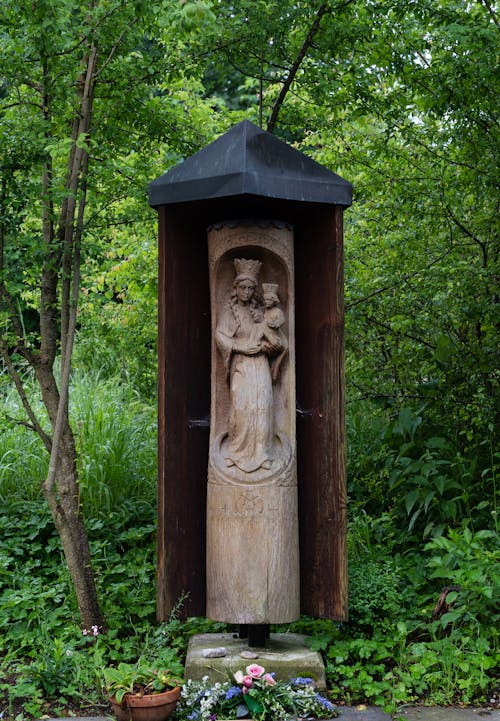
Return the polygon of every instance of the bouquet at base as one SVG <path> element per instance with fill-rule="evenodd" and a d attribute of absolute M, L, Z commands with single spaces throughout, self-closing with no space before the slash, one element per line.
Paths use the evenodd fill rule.
<path fill-rule="evenodd" d="M 286 681 L 277 681 L 272 673 L 266 673 L 265 668 L 255 663 L 248 666 L 245 672 L 237 670 L 232 680 L 224 683 L 209 684 L 207 676 L 201 681 L 189 680 L 183 685 L 176 718 L 186 721 L 224 721 L 236 719 L 252 719 L 256 721 L 301 721 L 321 719 L 330 719 L 337 716 L 334 705 L 324 697 L 318 693 L 312 679 L 299 677 Z"/>

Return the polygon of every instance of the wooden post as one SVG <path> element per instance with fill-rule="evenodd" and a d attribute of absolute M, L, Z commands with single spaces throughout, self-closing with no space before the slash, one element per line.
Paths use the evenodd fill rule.
<path fill-rule="evenodd" d="M 204 540 L 206 505 L 206 472 L 209 436 L 210 380 L 210 321 L 206 248 L 192 244 L 191 237 L 198 231 L 189 214 L 178 209 L 167 213 L 165 207 L 159 210 L 160 234 L 159 254 L 158 355 L 158 453 L 159 467 L 158 490 L 158 570 L 157 613 L 160 620 L 165 620 L 182 594 L 189 593 L 182 611 L 187 615 L 203 615 L 205 604 L 205 559 Z"/>
<path fill-rule="evenodd" d="M 186 615 L 204 615 L 206 599 L 205 553 L 207 468 L 209 449 L 211 330 L 208 260 L 206 238 L 207 226 L 224 218 L 280 218 L 294 227 L 296 352 L 298 498 L 300 547 L 301 612 L 316 616 L 347 621 L 346 481 L 345 474 L 343 268 L 342 210 L 351 203 L 351 184 L 245 120 L 213 143 L 150 185 L 150 204 L 159 211 L 159 356 L 158 617 L 164 621 L 184 591 L 190 594 L 183 610 Z"/>
<path fill-rule="evenodd" d="M 293 231 L 289 225 L 267 219 L 241 220 L 218 224 L 209 231 L 209 255 L 213 341 L 212 348 L 212 388 L 211 433 L 207 504 L 207 616 L 212 619 L 238 624 L 264 625 L 292 622 L 300 617 L 298 512 L 297 506 L 295 369 Z M 254 349 L 249 354 L 245 350 L 249 345 Z"/>
<path fill-rule="evenodd" d="M 343 273 L 342 207 L 324 208 L 304 231 L 296 245 L 296 266 L 302 270 L 296 277 L 297 307 L 297 365 L 299 514 L 300 522 L 301 574 L 301 609 L 304 614 L 347 621 L 347 528 L 345 462 Z M 315 242 L 311 248 L 310 238 Z"/>

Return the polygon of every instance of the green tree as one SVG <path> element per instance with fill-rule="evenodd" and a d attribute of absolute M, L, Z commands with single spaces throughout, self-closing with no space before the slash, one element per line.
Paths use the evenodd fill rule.
<path fill-rule="evenodd" d="M 81 268 L 85 271 L 84 296 L 78 323 L 103 345 L 125 348 L 121 305 L 130 310 L 137 347 L 152 342 L 151 326 L 141 328 L 142 307 L 152 317 L 154 261 L 150 240 L 155 215 L 147 209 L 144 194 L 147 183 L 172 164 L 199 149 L 233 121 L 249 116 L 351 181 L 356 201 L 346 215 L 346 291 L 349 398 L 365 421 L 352 423 L 356 465 L 352 475 L 359 483 L 368 466 L 378 466 L 381 485 L 388 480 L 387 462 L 400 452 L 394 447 L 400 415 L 425 418 L 414 437 L 447 435 L 448 463 L 471 476 L 479 497 L 492 493 L 491 447 L 486 441 L 495 420 L 497 312 L 496 268 L 498 263 L 497 120 L 499 23 L 494 5 L 486 0 L 468 4 L 459 0 L 331 0 L 161 1 L 90 0 L 83 6 L 73 0 L 5 1 L 0 12 L 2 74 L 0 90 L 0 322 L 2 359 L 22 397 L 29 426 L 38 432 L 51 456 L 50 472 L 43 486 L 68 554 L 78 546 L 76 569 L 89 568 L 79 507 L 73 435 L 67 417 L 67 391 Z M 37 418 L 21 383 L 25 366 L 34 369 L 49 419 Z M 94 597 L 89 573 L 73 573 L 81 598 Z M 100 620 L 97 608 L 86 612 L 80 599 L 85 626 Z M 381 452 L 379 431 L 390 423 L 392 436 Z M 373 445 L 371 460 L 366 456 L 367 434 Z M 378 489 L 381 504 L 387 501 L 386 487 Z M 430 454 L 440 462 L 437 445 Z"/>
<path fill-rule="evenodd" d="M 366 453 L 366 432 L 380 445 L 375 429 L 391 428 L 404 407 L 424 420 L 414 442 L 445 435 L 453 450 L 441 455 L 471 488 L 470 502 L 494 495 L 491 449 L 498 386 L 497 361 L 498 173 L 498 59 L 500 22 L 494 5 L 484 0 L 472 3 L 449 0 L 345 2 L 219 3 L 218 10 L 225 22 L 225 42 L 217 57 L 217 78 L 229 78 L 230 86 L 220 81 L 221 94 L 240 88 L 241 106 L 256 117 L 260 98 L 262 124 L 354 183 L 354 205 L 346 214 L 346 293 L 348 416 L 350 421 L 358 412 L 373 419 L 357 436 L 355 421 L 350 424 L 355 445 L 352 477 L 360 479 L 371 462 Z M 394 450 L 389 442 L 386 455 L 374 449 L 378 462 L 387 462 Z M 388 499 L 387 489 L 379 489 L 381 499 Z"/>
<path fill-rule="evenodd" d="M 353 38 L 349 72 L 343 73 L 342 106 L 333 93 L 329 112 L 307 139 L 319 160 L 333 167 L 355 184 L 355 203 L 346 216 L 346 293 L 349 393 L 352 405 L 375 419 L 382 407 L 385 418 L 396 420 L 402 408 L 409 407 L 424 420 L 413 440 L 424 454 L 423 440 L 446 436 L 446 450 L 432 452 L 450 464 L 450 483 L 459 480 L 470 511 L 481 499 L 491 499 L 495 492 L 491 447 L 498 379 L 496 356 L 498 295 L 495 288 L 498 263 L 498 75 L 499 25 L 490 3 L 403 3 L 396 0 L 371 5 L 370 35 L 360 27 L 360 45 Z M 362 22 L 360 5 L 351 9 L 355 20 Z M 364 439 L 359 436 L 354 454 L 362 454 Z M 362 473 L 371 471 L 365 467 L 357 477 L 363 489 Z"/>
<path fill-rule="evenodd" d="M 156 148 L 162 140 L 174 159 L 198 136 L 188 119 L 186 95 L 194 99 L 199 93 L 195 58 L 203 37 L 209 38 L 213 19 L 208 3 L 190 3 L 93 0 L 84 3 L 67 0 L 6 1 L 0 13 L 2 85 L 0 107 L 0 191 L 2 206 L 0 224 L 0 350 L 5 368 L 19 392 L 27 419 L 16 419 L 39 434 L 50 456 L 49 471 L 41 486 L 60 536 L 77 597 L 83 626 L 105 626 L 95 589 L 88 542 L 79 502 L 75 437 L 68 418 L 68 391 L 77 318 L 82 260 L 99 257 L 103 243 L 97 239 L 99 225 L 110 225 L 121 198 L 145 191 L 144 174 L 130 178 L 129 171 L 142 165 L 146 172 L 165 159 L 158 156 Z M 37 417 L 23 382 L 24 367 L 31 369 L 37 379 L 48 420 Z"/>

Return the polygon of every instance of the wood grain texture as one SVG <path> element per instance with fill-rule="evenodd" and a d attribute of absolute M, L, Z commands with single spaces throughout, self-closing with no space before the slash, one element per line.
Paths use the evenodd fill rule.
<path fill-rule="evenodd" d="M 206 498 L 206 460 L 208 455 L 210 388 L 210 326 L 206 246 L 195 245 L 190 241 L 197 230 L 189 215 L 180 210 L 166 214 L 163 207 L 160 211 L 158 384 L 159 396 L 158 568 L 158 617 L 165 620 L 182 593 L 190 593 L 183 610 L 187 615 L 204 614 L 205 602 L 205 556 L 204 545 Z"/>
<path fill-rule="evenodd" d="M 293 232 L 263 218 L 260 222 L 219 224 L 208 232 L 212 328 L 212 377 L 210 454 L 207 499 L 207 617 L 237 624 L 285 623 L 297 620 L 300 614 L 295 418 L 295 378 Z M 278 288 L 283 337 L 287 350 L 276 377 L 272 380 L 273 354 L 266 346 L 266 311 L 260 295 L 265 283 L 273 283 Z M 253 288 L 254 316 L 248 310 L 251 299 L 243 300 L 236 296 L 235 278 L 243 271 L 247 283 Z M 262 350 L 251 355 L 233 349 L 244 347 L 246 342 Z M 232 448 L 233 433 L 237 440 Z"/>
<path fill-rule="evenodd" d="M 244 196 L 216 201 L 189 203 L 159 208 L 159 362 L 158 605 L 158 619 L 165 620 L 182 591 L 191 593 L 183 612 L 187 615 L 205 615 L 206 492 L 209 443 L 211 333 L 206 228 L 224 217 L 269 217 L 285 219 L 294 225 L 295 249 L 297 421 L 297 443 L 301 586 L 301 609 L 305 614 L 347 620 L 347 577 L 344 400 L 344 359 L 342 207 Z"/>
<path fill-rule="evenodd" d="M 296 316 L 297 332 L 298 461 L 301 564 L 301 606 L 303 612 L 314 616 L 347 620 L 346 480 L 345 475 L 343 264 L 342 225 L 342 208 L 327 208 L 311 217 L 308 229 L 296 234 L 296 263 L 299 270 L 296 281 L 297 312 Z"/>

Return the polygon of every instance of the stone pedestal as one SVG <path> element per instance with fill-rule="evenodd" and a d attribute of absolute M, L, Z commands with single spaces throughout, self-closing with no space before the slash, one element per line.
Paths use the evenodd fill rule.
<path fill-rule="evenodd" d="M 200 680 L 207 675 L 212 683 L 228 681 L 237 670 L 245 671 L 245 667 L 254 662 L 264 667 L 267 672 L 275 672 L 278 679 L 286 680 L 299 676 L 313 678 L 318 689 L 324 689 L 326 685 L 324 665 L 320 654 L 309 649 L 305 644 L 305 637 L 299 634 L 287 633 L 272 633 L 264 649 L 252 649 L 259 656 L 255 660 L 240 657 L 241 652 L 248 652 L 247 642 L 230 633 L 224 634 L 200 634 L 192 637 L 189 643 L 186 661 L 185 674 L 186 679 Z M 203 655 L 203 650 L 224 647 L 227 653 L 224 657 L 208 658 Z"/>

